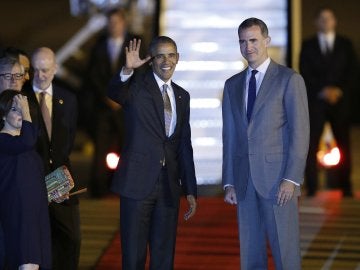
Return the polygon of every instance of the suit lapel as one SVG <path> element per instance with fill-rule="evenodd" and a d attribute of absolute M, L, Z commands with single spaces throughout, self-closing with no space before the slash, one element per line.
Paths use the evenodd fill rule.
<path fill-rule="evenodd" d="M 162 97 L 157 83 L 151 70 L 151 72 L 147 73 L 146 77 L 145 78 L 145 84 L 148 90 L 152 97 L 155 104 L 155 110 L 159 120 L 162 127 L 162 131 L 163 135 L 165 135 L 164 110 L 164 106 Z"/>
<path fill-rule="evenodd" d="M 247 125 L 247 120 L 246 111 L 245 100 L 246 80 L 246 75 L 247 69 L 240 73 L 238 81 L 234 83 L 236 84 L 232 87 L 233 90 L 231 96 L 231 100 L 232 106 L 235 110 L 233 111 L 237 111 L 237 114 L 234 116 L 238 115 L 240 120 Z"/>
<path fill-rule="evenodd" d="M 172 86 L 174 94 L 176 106 L 176 115 L 177 119 L 176 120 L 176 124 L 175 129 L 173 133 L 170 137 L 172 137 L 178 130 L 181 125 L 183 108 L 182 96 L 179 90 L 175 84 L 173 83 L 172 82 Z"/>
<path fill-rule="evenodd" d="M 255 102 L 252 114 L 252 117 L 255 117 L 256 114 L 262 106 L 271 92 L 272 87 L 271 86 L 274 82 L 275 81 L 273 78 L 276 74 L 277 73 L 277 69 L 276 65 L 272 60 L 266 72 L 261 85 L 258 92 Z"/>
<path fill-rule="evenodd" d="M 58 125 L 61 125 L 61 121 L 60 119 L 62 115 L 64 103 L 65 103 L 64 99 L 60 96 L 56 88 L 57 87 L 53 85 L 53 89 L 52 106 L 52 140 L 54 140 L 54 136 L 59 133 L 57 131 L 58 129 Z"/>

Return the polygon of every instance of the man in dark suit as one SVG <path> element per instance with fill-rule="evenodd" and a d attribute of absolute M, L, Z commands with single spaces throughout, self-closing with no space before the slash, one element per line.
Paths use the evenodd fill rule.
<path fill-rule="evenodd" d="M 108 94 L 111 99 L 122 105 L 124 111 L 126 131 L 123 152 L 113 179 L 112 190 L 120 195 L 120 212 L 122 255 L 122 269 L 131 270 L 144 270 L 148 243 L 150 252 L 150 269 L 157 270 L 169 270 L 173 268 L 180 193 L 182 187 L 190 207 L 189 211 L 185 215 L 186 220 L 195 214 L 197 193 L 189 119 L 190 109 L 190 96 L 185 90 L 172 81 L 172 77 L 179 58 L 176 43 L 169 37 L 161 36 L 153 39 L 150 45 L 150 55 L 144 59 L 139 58 L 140 40 L 131 40 L 126 50 L 126 63 L 122 70 L 111 81 Z M 142 66 L 149 60 L 153 69 L 141 74 L 133 74 L 134 70 Z"/>
<path fill-rule="evenodd" d="M 34 70 L 33 87 L 27 94 L 29 101 L 33 106 L 30 110 L 34 122 L 39 124 L 40 128 L 40 132 L 37 144 L 37 150 L 44 162 L 45 174 L 47 174 L 59 167 L 65 164 L 71 171 L 69 156 L 72 150 L 74 142 L 77 123 L 77 101 L 74 94 L 52 83 L 57 69 L 55 56 L 52 50 L 45 47 L 36 50 L 32 56 L 31 63 Z M 63 201 L 49 203 L 49 210 L 52 238 L 53 270 L 76 270 L 78 267 L 81 237 L 80 232 L 80 220 L 78 200 L 77 196 L 72 196 L 68 199 Z"/>
<path fill-rule="evenodd" d="M 344 196 L 352 196 L 352 190 L 350 178 L 351 171 L 350 148 L 350 107 L 351 91 L 354 86 L 354 79 L 356 79 L 356 68 L 357 70 L 356 58 L 352 44 L 348 39 L 335 33 L 336 21 L 334 13 L 330 8 L 321 8 L 316 15 L 316 24 L 318 31 L 317 35 L 303 42 L 300 58 L 300 71 L 304 78 L 307 88 L 309 102 L 310 124 L 311 126 L 309 155 L 306 170 L 306 184 L 308 196 L 314 196 L 318 188 L 318 177 L 317 160 L 316 155 L 318 150 L 319 142 L 326 120 L 330 123 L 335 139 L 341 151 L 341 159 L 336 172 L 338 183 L 340 186 Z"/>
<path fill-rule="evenodd" d="M 105 161 L 107 153 L 111 151 L 120 153 L 124 134 L 123 113 L 120 105 L 108 98 L 106 94 L 107 86 L 110 80 L 114 75 L 125 63 L 125 47 L 135 36 L 127 31 L 126 15 L 122 9 L 112 9 L 107 14 L 107 30 L 105 34 L 101 35 L 92 49 L 89 61 L 89 69 L 87 73 L 88 77 L 85 82 L 84 100 L 90 103 L 89 110 L 84 110 L 85 114 L 83 119 L 88 122 L 90 134 L 93 138 L 95 149 L 93 160 L 92 172 L 89 183 L 90 194 L 94 197 L 101 197 L 105 195 L 109 192 L 109 170 L 107 169 Z"/>
<path fill-rule="evenodd" d="M 266 24 L 257 18 L 249 18 L 241 23 L 238 30 L 240 49 L 243 56 L 247 61 L 249 65 L 245 70 L 229 78 L 225 83 L 223 99 L 223 185 L 225 189 L 225 202 L 237 205 L 241 258 L 241 269 L 267 269 L 267 241 L 269 243 L 277 270 L 290 269 L 297 270 L 301 269 L 298 214 L 298 198 L 305 168 L 309 137 L 309 127 L 308 108 L 305 85 L 301 76 L 290 69 L 276 63 L 269 58 L 267 51 L 270 41 Z"/>

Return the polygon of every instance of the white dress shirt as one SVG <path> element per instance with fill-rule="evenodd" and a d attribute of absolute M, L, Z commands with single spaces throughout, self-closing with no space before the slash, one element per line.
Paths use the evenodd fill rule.
<path fill-rule="evenodd" d="M 335 36 L 335 32 L 331 32 L 329 33 L 318 33 L 318 39 L 321 51 L 324 54 L 326 54 L 328 50 L 332 51 L 334 46 Z"/>

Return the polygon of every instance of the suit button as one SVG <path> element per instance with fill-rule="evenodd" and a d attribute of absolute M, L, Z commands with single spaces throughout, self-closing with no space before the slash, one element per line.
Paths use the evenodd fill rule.
<path fill-rule="evenodd" d="M 52 159 L 50 159 L 49 162 L 51 165 L 53 163 Z"/>

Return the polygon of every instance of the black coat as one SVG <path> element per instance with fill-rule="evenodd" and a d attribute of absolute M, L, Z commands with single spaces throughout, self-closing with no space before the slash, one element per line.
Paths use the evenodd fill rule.
<path fill-rule="evenodd" d="M 124 111 L 126 132 L 124 146 L 120 162 L 113 179 L 112 190 L 123 196 L 135 199 L 144 199 L 153 189 L 161 171 L 163 158 L 166 159 L 170 190 L 173 198 L 178 198 L 182 187 L 185 194 L 196 196 L 197 191 L 193 157 L 193 151 L 191 143 L 191 134 L 189 121 L 190 109 L 190 96 L 183 88 L 172 82 L 176 102 L 177 122 L 174 132 L 169 138 L 165 135 L 164 118 L 164 110 L 162 96 L 152 71 L 148 71 L 144 74 L 133 76 L 127 81 L 123 83 L 117 74 L 110 83 L 108 94 L 111 99 L 122 105 Z"/>

